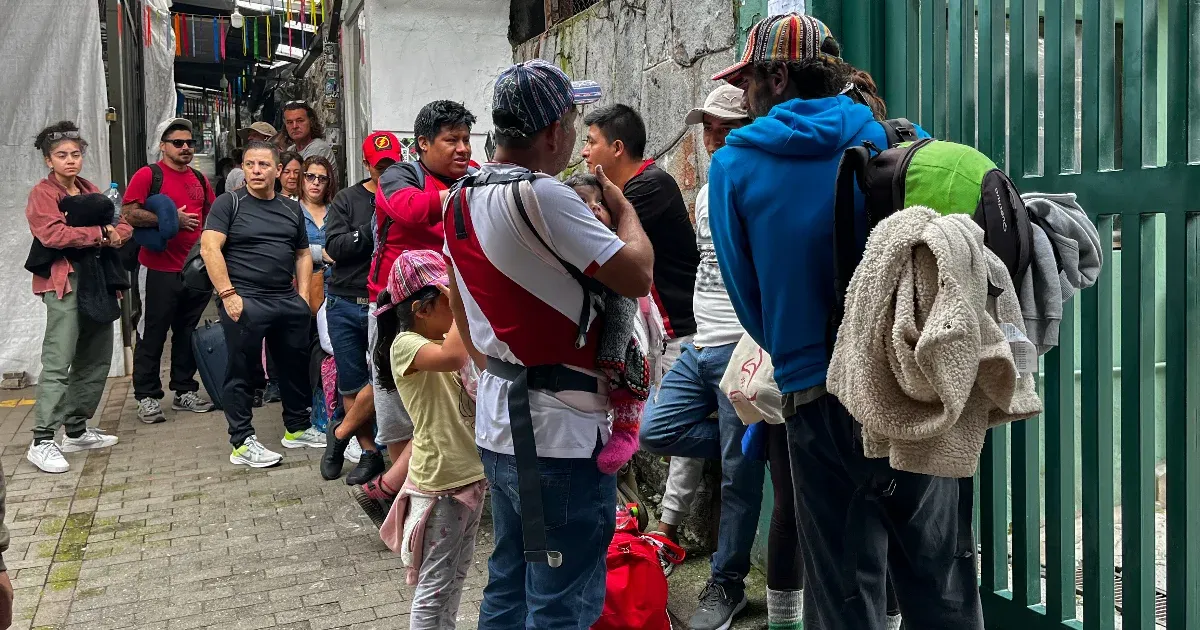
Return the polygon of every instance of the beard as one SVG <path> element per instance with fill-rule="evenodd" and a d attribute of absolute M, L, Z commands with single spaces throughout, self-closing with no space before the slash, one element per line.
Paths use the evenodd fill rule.
<path fill-rule="evenodd" d="M 760 117 L 767 116 L 772 108 L 776 103 L 767 81 L 754 81 L 748 86 L 746 103 L 747 107 L 747 112 L 752 120 Z"/>

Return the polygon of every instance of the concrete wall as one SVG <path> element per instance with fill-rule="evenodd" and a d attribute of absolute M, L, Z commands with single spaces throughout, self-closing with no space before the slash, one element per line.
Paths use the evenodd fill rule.
<path fill-rule="evenodd" d="M 482 161 L 484 141 L 492 127 L 490 109 L 492 86 L 496 76 L 511 63 L 511 47 L 508 41 L 509 3 L 505 0 L 365 0 L 366 53 L 370 71 L 370 95 L 371 129 L 389 129 L 402 138 L 412 135 L 413 123 L 420 108 L 432 100 L 445 99 L 463 102 L 479 119 L 473 130 L 475 157 Z"/>
<path fill-rule="evenodd" d="M 518 45 L 514 53 L 516 61 L 539 57 L 555 62 L 574 79 L 596 79 L 606 91 L 601 104 L 625 103 L 641 111 L 648 129 L 648 157 L 653 157 L 676 178 L 691 208 L 696 194 L 707 178 L 708 157 L 703 149 L 699 126 L 687 127 L 682 123 L 687 112 L 702 102 L 706 94 L 716 86 L 709 77 L 734 62 L 737 32 L 736 0 L 607 0 L 551 28 L 544 38 L 535 38 Z M 584 137 L 581 123 L 580 146 Z"/>

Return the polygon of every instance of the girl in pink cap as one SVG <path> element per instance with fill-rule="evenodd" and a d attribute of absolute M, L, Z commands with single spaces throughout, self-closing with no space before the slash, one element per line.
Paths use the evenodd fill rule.
<path fill-rule="evenodd" d="M 406 479 L 389 478 L 387 473 L 354 491 L 361 506 L 376 519 L 382 512 L 381 503 L 391 496 L 396 497 L 380 529 L 381 538 L 394 551 L 399 552 L 408 568 L 407 583 L 416 586 L 411 609 L 411 628 L 453 628 L 467 571 L 471 565 L 486 487 L 482 464 L 475 445 L 474 401 L 467 388 L 468 353 L 458 331 L 449 305 L 446 264 L 441 254 L 430 250 L 412 250 L 402 253 L 396 261 L 374 314 L 379 332 L 374 352 L 381 387 L 386 391 L 396 390 L 413 421 L 412 455 Z"/>

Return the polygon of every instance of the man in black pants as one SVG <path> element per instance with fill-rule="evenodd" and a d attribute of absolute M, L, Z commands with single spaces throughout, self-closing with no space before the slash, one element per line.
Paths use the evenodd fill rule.
<path fill-rule="evenodd" d="M 264 338 L 278 366 L 285 432 L 281 444 L 286 448 L 325 448 L 325 435 L 311 426 L 309 406 L 311 391 L 307 372 L 311 314 L 306 299 L 312 274 L 312 260 L 300 205 L 275 193 L 274 185 L 281 167 L 277 148 L 265 142 L 255 140 L 244 149 L 243 166 L 248 186 L 230 196 L 222 196 L 214 205 L 201 239 L 201 251 L 208 274 L 221 301 L 220 319 L 228 349 L 228 367 L 223 399 L 233 449 L 229 462 L 254 467 L 274 466 L 283 458 L 263 446 L 255 437 L 252 421 L 251 365 L 261 360 L 261 349 Z"/>
<path fill-rule="evenodd" d="M 169 198 L 177 209 L 179 229 L 161 252 L 142 247 L 138 255 L 139 269 L 137 277 L 143 312 L 137 327 L 138 338 L 134 358 L 133 384 L 139 419 L 148 424 L 166 421 L 159 402 L 164 395 L 159 372 L 162 354 L 168 333 L 172 333 L 171 372 L 169 387 L 174 393 L 172 409 L 200 413 L 211 411 L 213 404 L 199 396 L 195 360 L 192 353 L 191 336 L 211 296 L 185 287 L 182 282 L 181 270 L 189 252 L 200 237 L 202 227 L 214 199 L 213 188 L 202 173 L 190 167 L 194 150 L 192 123 L 186 119 L 178 118 L 164 123 L 160 143 L 162 159 L 154 165 L 140 168 L 131 179 L 124 198 L 123 213 L 129 223 L 138 228 L 158 228 L 158 215 L 145 209 L 147 198 L 160 194 Z"/>
<path fill-rule="evenodd" d="M 841 59 L 841 48 L 827 27 L 813 17 L 794 14 L 768 17 L 751 28 L 742 61 L 713 77 L 745 89 L 744 102 L 754 122 L 727 135 L 726 146 L 714 154 L 710 167 L 709 192 L 711 230 L 722 276 L 742 326 L 772 357 L 783 404 L 804 569 L 804 627 L 826 630 L 893 630 L 900 620 L 887 617 L 886 593 L 889 573 L 906 626 L 923 630 L 984 630 L 971 525 L 971 482 L 893 470 L 887 460 L 865 457 L 860 425 L 825 387 L 830 351 L 827 333 L 835 297 L 835 256 L 832 243 L 836 170 L 846 146 L 887 146 L 887 133 L 868 106 L 854 100 L 878 97 L 866 85 L 856 84 L 853 98 L 844 94 L 855 70 Z M 866 211 L 860 202 L 855 210 L 860 218 Z"/>

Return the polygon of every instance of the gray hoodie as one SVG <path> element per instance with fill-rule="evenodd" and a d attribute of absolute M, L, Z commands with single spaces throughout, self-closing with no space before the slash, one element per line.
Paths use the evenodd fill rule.
<path fill-rule="evenodd" d="M 1078 291 L 1092 286 L 1098 277 L 1103 263 L 1103 256 L 1098 231 L 1076 200 L 1076 195 L 1072 193 L 1061 194 L 1027 193 L 1022 198 L 1033 222 L 1034 257 L 1019 289 L 1019 298 L 1028 336 L 1042 354 L 1058 344 L 1059 324 L 1063 315 L 1062 305 Z"/>

